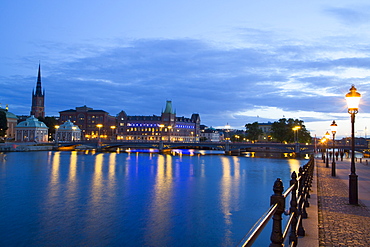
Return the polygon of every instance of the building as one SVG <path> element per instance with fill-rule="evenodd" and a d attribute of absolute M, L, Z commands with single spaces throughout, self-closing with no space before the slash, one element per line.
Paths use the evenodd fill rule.
<path fill-rule="evenodd" d="M 5 109 L 0 106 L 0 111 L 4 112 L 6 117 L 7 123 L 7 127 L 8 129 L 6 131 L 6 139 L 15 139 L 15 128 L 17 124 L 18 118 L 16 115 L 8 111 L 8 106 L 7 104 Z"/>
<path fill-rule="evenodd" d="M 44 105 L 45 97 L 45 91 L 46 90 L 42 91 L 41 78 L 41 72 L 40 65 L 39 63 L 38 74 L 38 75 L 36 87 L 36 91 L 33 90 L 32 93 L 32 103 L 30 115 L 32 116 L 32 115 L 36 117 L 37 118 L 41 117 L 44 118 L 45 116 L 45 109 Z"/>
<path fill-rule="evenodd" d="M 68 120 L 59 126 L 56 126 L 55 140 L 58 141 L 77 141 L 81 140 L 81 130 L 78 126 L 73 124 L 70 120 Z"/>
<path fill-rule="evenodd" d="M 167 100 L 165 109 L 160 116 L 153 115 L 151 116 L 128 116 L 124 110 L 120 112 L 117 117 L 117 129 L 115 130 L 117 135 L 117 140 L 147 141 L 160 141 L 183 142 L 199 142 L 200 134 L 200 118 L 199 114 L 192 114 L 191 118 L 177 117 L 172 107 L 172 102 Z"/>
<path fill-rule="evenodd" d="M 69 120 L 71 122 L 79 127 L 82 132 L 81 138 L 88 140 L 98 138 L 99 133 L 102 138 L 108 138 L 112 133 L 112 126 L 116 127 L 116 118 L 108 114 L 108 112 L 101 110 L 95 110 L 85 105 L 81 107 L 76 107 L 76 109 L 72 109 L 59 112 L 60 116 L 59 119 L 59 123 L 62 124 Z"/>
<path fill-rule="evenodd" d="M 259 130 L 260 129 L 261 129 L 263 133 L 259 137 L 259 141 L 270 141 L 272 138 L 271 133 L 272 133 L 271 129 L 272 127 L 272 123 L 270 122 L 266 122 L 268 123 L 258 123 Z"/>
<path fill-rule="evenodd" d="M 221 136 L 220 132 L 213 128 L 205 128 L 201 130 L 200 134 L 200 138 L 205 141 L 208 142 L 220 142 L 221 140 Z"/>
<path fill-rule="evenodd" d="M 48 128 L 44 123 L 40 121 L 32 115 L 32 116 L 25 120 L 25 121 L 21 122 L 15 127 L 16 131 L 16 141 L 25 142 L 47 142 L 48 140 Z"/>

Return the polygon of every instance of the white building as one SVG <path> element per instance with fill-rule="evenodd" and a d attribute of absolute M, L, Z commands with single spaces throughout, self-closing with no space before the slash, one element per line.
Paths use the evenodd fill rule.
<path fill-rule="evenodd" d="M 58 141 L 77 141 L 81 140 L 81 130 L 78 126 L 73 124 L 70 120 L 68 120 L 58 127 L 56 127 L 56 135 L 55 140 Z"/>
<path fill-rule="evenodd" d="M 16 141 L 25 142 L 47 142 L 48 140 L 48 128 L 44 123 L 40 121 L 32 115 L 32 116 L 26 119 L 25 121 L 21 122 L 15 127 L 16 131 Z"/>
<path fill-rule="evenodd" d="M 207 128 L 209 129 L 205 129 L 200 132 L 200 136 L 204 138 L 205 141 L 212 142 L 220 142 L 221 138 L 220 133 L 214 129 L 212 128 Z"/>

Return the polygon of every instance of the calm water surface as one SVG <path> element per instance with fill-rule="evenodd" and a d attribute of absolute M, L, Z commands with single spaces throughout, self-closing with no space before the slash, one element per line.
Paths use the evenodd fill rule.
<path fill-rule="evenodd" d="M 281 178 L 287 189 L 291 172 L 297 171 L 307 160 L 285 159 L 268 159 L 217 155 L 175 156 L 158 154 L 128 153 L 41 152 L 17 152 L 0 154 L 0 246 L 235 246 L 268 207 L 273 184 L 276 178 Z M 269 242 L 269 233 L 265 233 L 256 245 L 266 246 Z"/>

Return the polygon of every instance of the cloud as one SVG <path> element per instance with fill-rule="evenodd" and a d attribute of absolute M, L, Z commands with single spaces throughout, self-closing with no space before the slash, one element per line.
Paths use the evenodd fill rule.
<path fill-rule="evenodd" d="M 345 48 L 339 55 L 334 55 L 338 50 L 338 45 L 318 44 L 305 44 L 295 41 L 288 41 L 281 43 L 273 41 L 268 44 L 263 32 L 256 30 L 250 30 L 244 34 L 253 36 L 249 44 L 237 46 L 226 46 L 195 39 L 144 39 L 125 41 L 120 45 L 98 49 L 86 48 L 80 45 L 69 47 L 57 43 L 55 47 L 60 47 L 67 52 L 75 50 L 78 55 L 56 62 L 42 62 L 43 86 L 46 91 L 46 107 L 47 115 L 57 115 L 61 111 L 83 105 L 108 111 L 112 116 L 124 110 L 130 115 L 159 115 L 164 107 L 166 100 L 170 99 L 179 116 L 189 116 L 195 112 L 200 113 L 203 124 L 218 126 L 228 123 L 233 126 L 242 127 L 245 123 L 257 121 L 274 121 L 283 116 L 302 119 L 315 122 L 320 119 L 324 121 L 333 112 L 346 112 L 343 99 L 351 84 L 360 85 L 359 90 L 365 94 L 370 88 L 368 69 L 370 65 L 369 47 L 365 45 Z M 37 70 L 34 77 L 24 77 L 18 76 L 0 77 L 0 83 L 3 87 L 2 103 L 14 104 L 15 114 L 28 114 L 31 100 L 31 92 L 36 83 Z M 48 43 L 45 47 L 45 53 L 54 46 Z M 13 85 L 17 85 L 19 89 L 15 94 Z M 29 107 L 20 107 L 19 101 Z M 266 41 L 261 47 L 261 41 Z M 262 40 L 258 42 L 260 34 Z M 367 111 L 369 106 L 364 105 Z"/>
<path fill-rule="evenodd" d="M 357 25 L 369 24 L 370 18 L 369 10 L 370 8 L 369 6 L 356 6 L 351 8 L 345 7 L 334 7 L 326 8 L 324 11 L 330 15 L 331 15 L 336 18 L 343 24 L 350 26 Z"/>

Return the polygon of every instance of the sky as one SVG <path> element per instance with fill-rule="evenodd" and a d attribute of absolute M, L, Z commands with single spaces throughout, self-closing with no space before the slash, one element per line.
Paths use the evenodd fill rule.
<path fill-rule="evenodd" d="M 11 112 L 17 115 L 28 115 L 31 107 L 31 94 L 36 85 L 38 64 L 41 63 L 42 85 L 46 92 L 45 105 L 47 116 L 59 116 L 59 112 L 85 105 L 97 109 L 105 110 L 114 116 L 123 110 L 129 115 L 160 115 L 165 106 L 167 100 L 171 100 L 177 116 L 190 117 L 192 113 L 199 113 L 202 123 L 210 127 L 221 128 L 228 124 L 234 129 L 244 129 L 245 124 L 256 122 L 264 123 L 276 121 L 283 117 L 303 120 L 311 135 L 321 137 L 328 131 L 333 120 L 338 124 L 337 138 L 350 136 L 351 126 L 344 97 L 353 83 L 362 96 L 359 112 L 356 116 L 356 136 L 367 137 L 370 126 L 370 104 L 366 94 L 370 89 L 370 2 L 366 0 L 313 0 L 309 1 L 275 0 L 256 1 L 244 0 L 221 1 L 217 0 L 176 0 L 138 0 L 134 1 L 120 0 L 78 0 L 50 1 L 42 0 L 26 1 L 0 1 L 0 31 L 2 39 L 0 49 L 0 102 L 3 108 L 8 105 Z"/>

